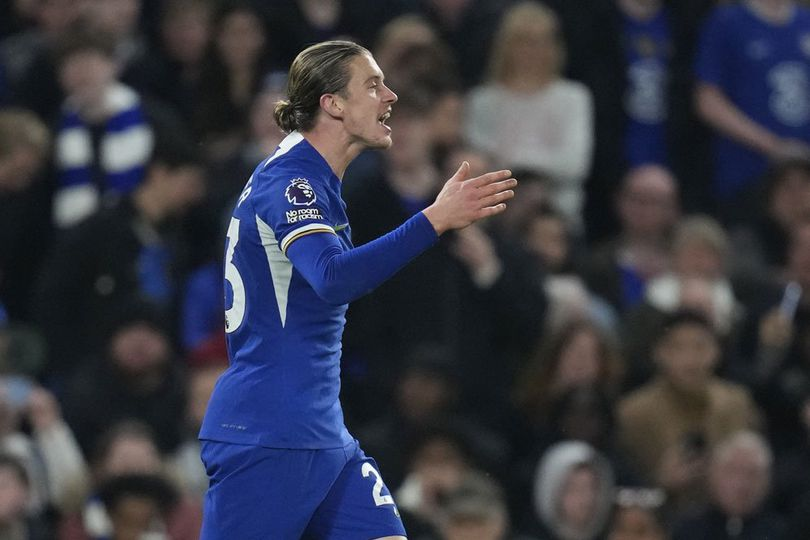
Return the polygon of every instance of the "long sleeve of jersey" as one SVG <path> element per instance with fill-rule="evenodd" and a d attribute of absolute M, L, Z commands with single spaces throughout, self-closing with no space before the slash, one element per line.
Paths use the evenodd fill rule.
<path fill-rule="evenodd" d="M 287 250 L 287 257 L 320 297 L 331 304 L 346 304 L 368 293 L 391 277 L 410 261 L 433 245 L 438 238 L 434 229 L 423 213 L 419 212 L 393 231 L 364 245 L 346 250 L 336 235 L 323 233 L 303 236 L 292 242 Z"/>

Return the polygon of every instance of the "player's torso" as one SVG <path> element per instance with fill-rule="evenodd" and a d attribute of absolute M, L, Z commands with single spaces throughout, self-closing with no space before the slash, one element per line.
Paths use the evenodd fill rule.
<path fill-rule="evenodd" d="M 288 448 L 321 448 L 342 446 L 348 440 L 339 403 L 340 346 L 347 306 L 329 304 L 323 301 L 295 268 L 280 247 L 296 231 L 327 225 L 338 237 L 346 250 L 351 247 L 350 230 L 338 184 L 328 170 L 309 160 L 312 149 L 294 147 L 285 154 L 259 166 L 241 194 L 228 228 L 225 259 L 226 331 L 231 364 L 217 385 L 201 436 L 208 438 Z"/>

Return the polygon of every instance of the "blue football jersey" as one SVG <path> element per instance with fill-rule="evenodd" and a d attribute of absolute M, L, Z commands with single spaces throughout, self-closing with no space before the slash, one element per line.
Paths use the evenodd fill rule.
<path fill-rule="evenodd" d="M 293 449 L 341 448 L 353 440 L 345 427 L 339 400 L 341 340 L 347 304 L 330 304 L 319 297 L 286 256 L 287 247 L 303 236 L 316 233 L 336 235 L 345 250 L 352 248 L 345 204 L 340 195 L 341 183 L 322 156 L 298 132 L 292 132 L 274 153 L 257 167 L 239 198 L 228 228 L 225 261 L 225 296 L 227 341 L 231 361 L 229 367 L 217 383 L 200 432 L 201 439 Z"/>
<path fill-rule="evenodd" d="M 623 27 L 623 39 L 626 68 L 627 89 L 624 98 L 624 107 L 627 118 L 625 129 L 625 156 L 630 167 L 653 163 L 668 164 L 666 133 L 668 110 L 668 89 L 672 48 L 670 34 L 669 17 L 666 9 L 662 8 L 657 15 L 648 20 L 641 21 L 625 16 Z"/>
<path fill-rule="evenodd" d="M 744 4 L 718 7 L 706 23 L 697 55 L 696 74 L 700 81 L 718 86 L 735 106 L 755 121 L 779 136 L 795 138 L 810 143 L 810 11 L 802 7 L 795 7 L 791 20 L 782 25 L 771 24 L 762 20 Z M 765 157 L 726 137 L 718 136 L 715 149 L 715 192 L 720 198 L 728 199 L 755 180 L 766 170 L 767 162 Z"/>

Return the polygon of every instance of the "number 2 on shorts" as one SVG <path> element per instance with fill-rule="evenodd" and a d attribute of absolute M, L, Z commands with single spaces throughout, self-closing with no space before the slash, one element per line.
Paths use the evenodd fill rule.
<path fill-rule="evenodd" d="M 363 477 L 367 478 L 372 474 L 376 479 L 373 489 L 373 496 L 376 506 L 389 505 L 395 505 L 392 495 L 382 495 L 381 492 L 384 484 L 380 474 L 370 463 L 366 462 L 362 466 L 361 470 Z"/>

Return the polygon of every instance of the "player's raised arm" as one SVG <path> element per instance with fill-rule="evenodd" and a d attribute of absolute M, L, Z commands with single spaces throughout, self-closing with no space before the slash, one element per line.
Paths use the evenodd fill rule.
<path fill-rule="evenodd" d="M 469 163 L 464 161 L 456 172 L 445 184 L 433 204 L 423 211 L 438 235 L 448 230 L 463 228 L 480 219 L 500 213 L 506 208 L 505 202 L 514 196 L 513 188 L 517 185 L 517 180 L 511 177 L 511 171 L 505 170 L 491 172 L 469 179 Z"/>

